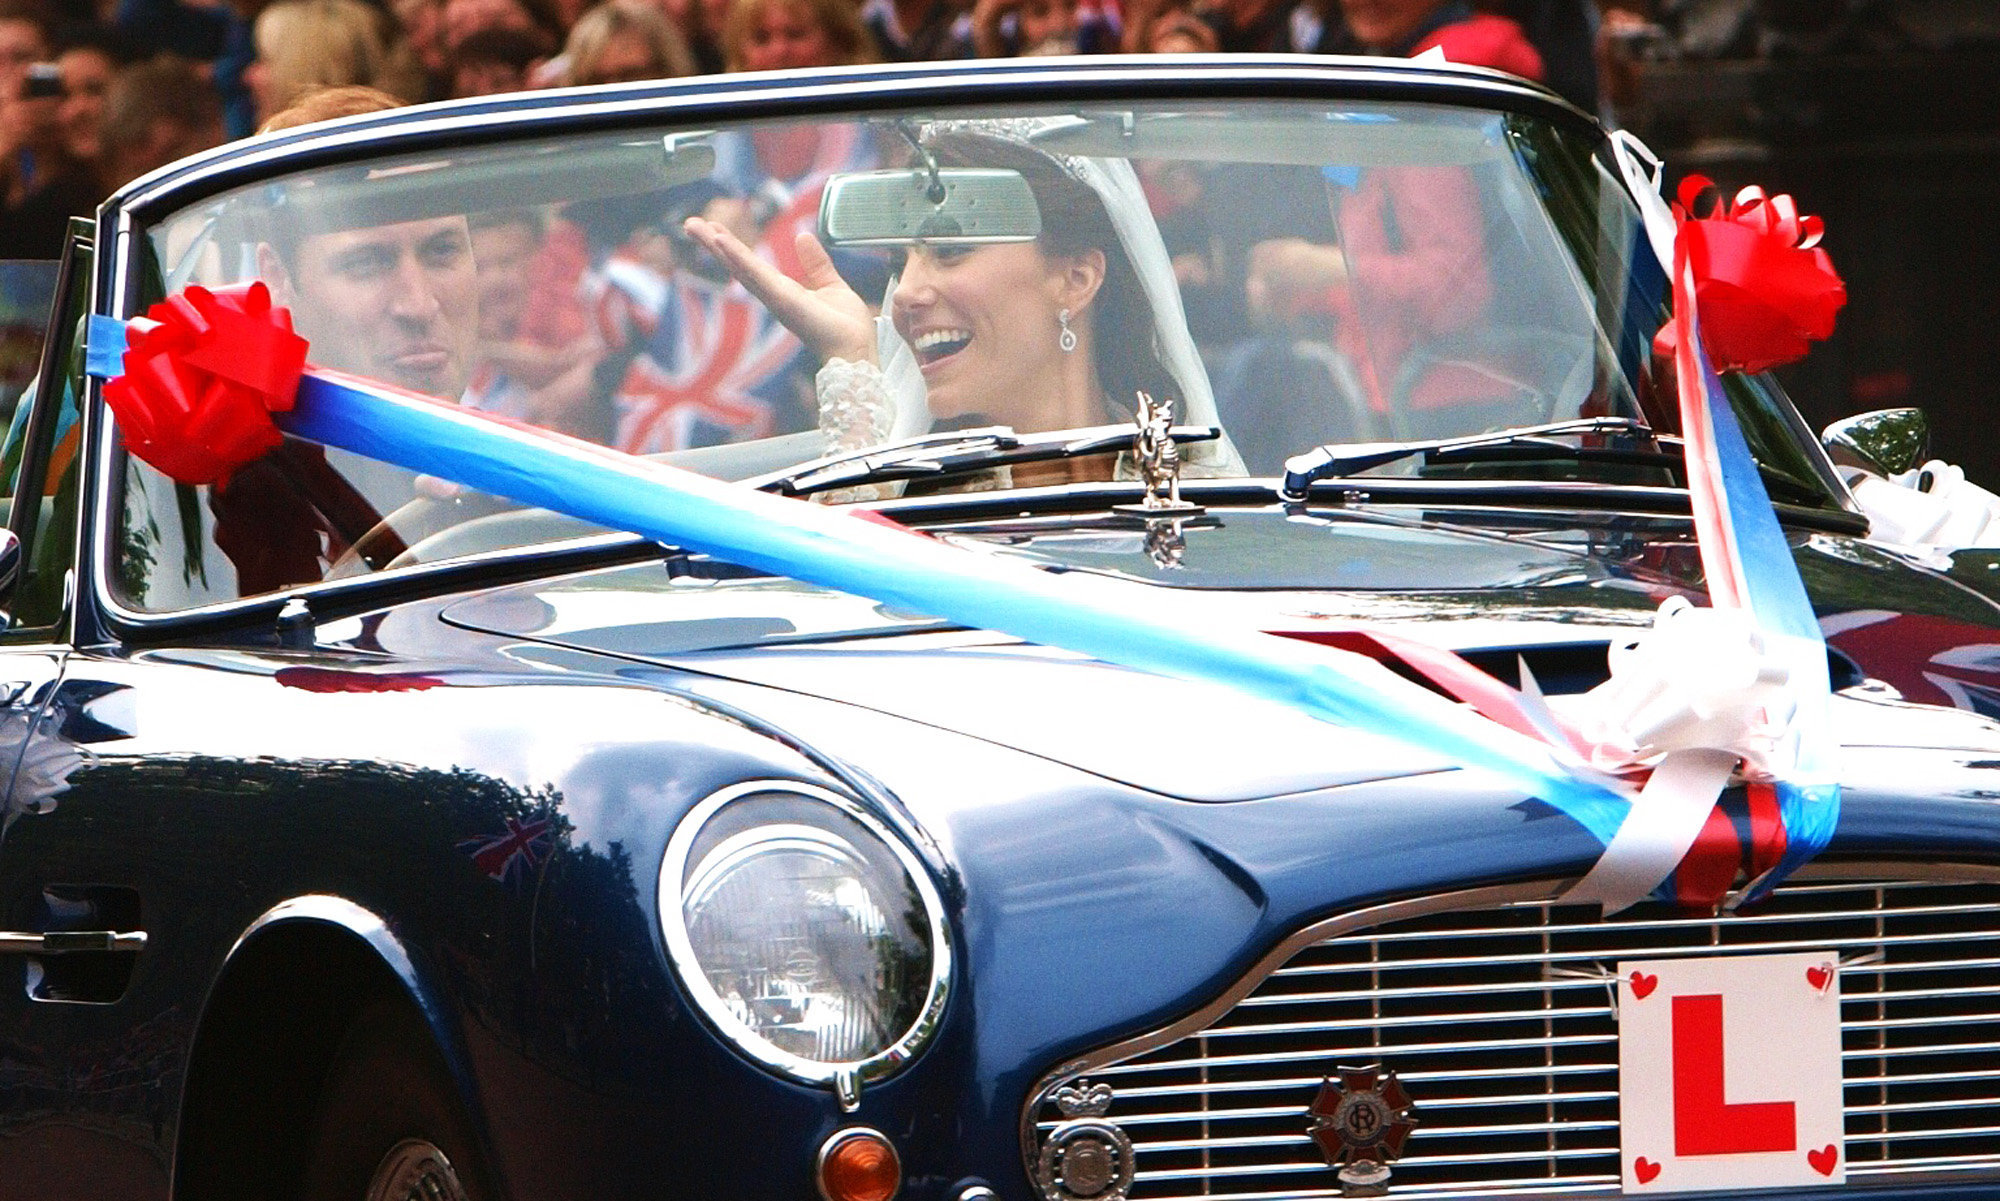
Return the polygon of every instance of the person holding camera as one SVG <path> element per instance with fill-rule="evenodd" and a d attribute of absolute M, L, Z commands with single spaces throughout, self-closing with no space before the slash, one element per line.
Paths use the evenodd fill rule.
<path fill-rule="evenodd" d="M 0 45 L 9 52 L 0 67 L 0 174 L 5 178 L 4 212 L 0 212 L 0 259 L 46 259 L 60 256 L 69 216 L 91 211 L 102 196 L 93 172 L 71 153 L 63 117 L 65 90 L 60 66 L 49 60 L 47 25 L 29 5 L 15 1 L 0 5 Z"/>

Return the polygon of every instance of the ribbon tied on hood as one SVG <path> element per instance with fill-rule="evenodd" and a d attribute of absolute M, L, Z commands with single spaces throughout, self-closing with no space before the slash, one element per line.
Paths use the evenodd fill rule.
<path fill-rule="evenodd" d="M 1785 660 L 1769 650 L 1762 632 L 1744 610 L 1697 607 L 1677 595 L 1660 606 L 1652 630 L 1609 647 L 1610 680 L 1587 693 L 1579 723 L 1594 768 L 1618 772 L 1655 765 L 1663 756 L 1690 750 L 1721 750 L 1741 761 L 1744 775 L 1767 779 L 1787 769 L 1794 754 L 1792 723 L 1798 708 L 1788 684 L 1791 673 Z"/>

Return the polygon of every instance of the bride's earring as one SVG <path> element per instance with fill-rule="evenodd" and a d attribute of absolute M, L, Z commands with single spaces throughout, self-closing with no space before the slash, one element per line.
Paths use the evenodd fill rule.
<path fill-rule="evenodd" d="M 1077 337 L 1070 324 L 1071 314 L 1069 308 L 1064 308 L 1059 311 L 1058 318 L 1060 329 L 1058 340 L 1059 347 L 1065 353 L 1073 353 L 1077 346 Z"/>

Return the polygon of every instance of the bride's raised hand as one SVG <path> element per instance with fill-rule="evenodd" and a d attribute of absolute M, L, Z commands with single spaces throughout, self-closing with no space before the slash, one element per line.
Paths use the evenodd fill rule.
<path fill-rule="evenodd" d="M 867 305 L 841 278 L 826 250 L 810 232 L 797 235 L 797 252 L 804 279 L 795 280 L 761 257 L 725 226 L 695 215 L 683 223 L 688 236 L 714 255 L 743 286 L 822 360 L 837 357 L 853 361 L 876 361 L 874 316 Z"/>

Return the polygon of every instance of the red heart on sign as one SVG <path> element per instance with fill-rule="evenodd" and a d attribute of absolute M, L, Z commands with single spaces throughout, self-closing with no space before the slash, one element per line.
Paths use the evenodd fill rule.
<path fill-rule="evenodd" d="M 1838 1163 L 1839 1155 L 1837 1147 L 1833 1143 L 1822 1148 L 1807 1152 L 1807 1158 L 1810 1166 L 1821 1175 L 1830 1177 Z"/>
<path fill-rule="evenodd" d="M 1824 991 L 1828 986 L 1832 978 L 1832 973 L 1829 967 L 1822 965 L 1818 965 L 1807 968 L 1806 974 L 1809 982 L 1815 990 Z"/>
<path fill-rule="evenodd" d="M 1633 994 L 1636 999 L 1644 999 L 1654 990 L 1658 982 L 1658 977 L 1635 970 L 1629 976 Z"/>
<path fill-rule="evenodd" d="M 1639 1157 L 1634 1162 L 1634 1174 L 1640 1184 L 1649 1184 L 1658 1177 L 1661 1170 L 1661 1165 L 1643 1157 Z"/>

